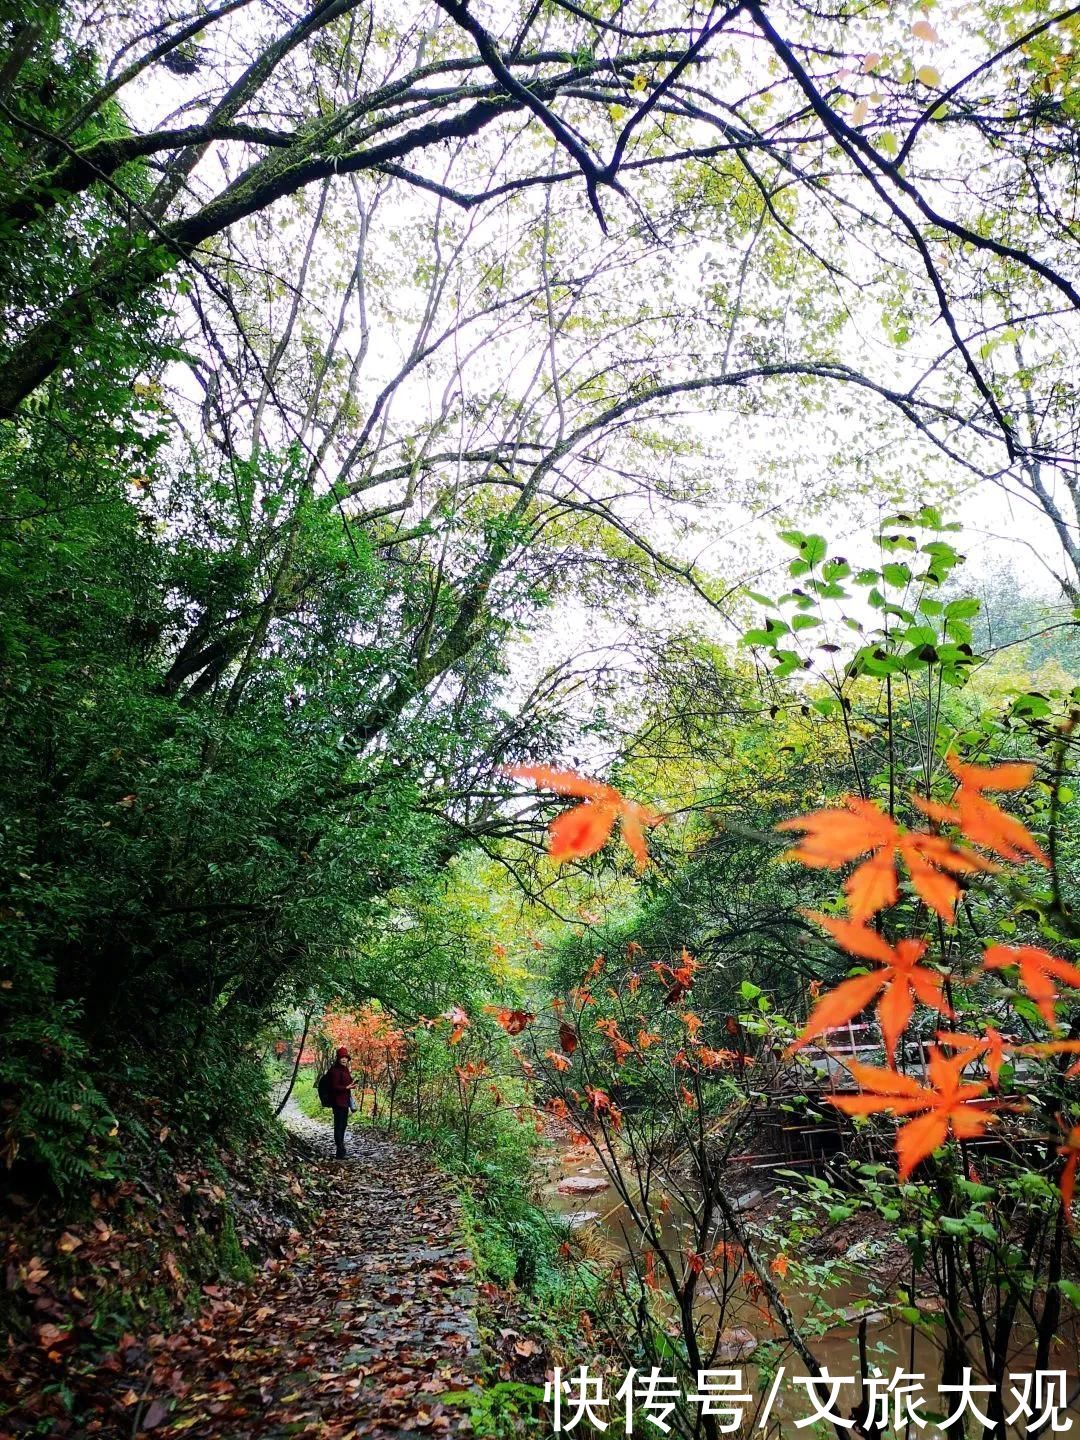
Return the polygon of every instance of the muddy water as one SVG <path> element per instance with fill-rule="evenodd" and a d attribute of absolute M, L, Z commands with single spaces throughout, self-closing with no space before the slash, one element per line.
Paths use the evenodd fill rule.
<path fill-rule="evenodd" d="M 835 1376 L 859 1376 L 858 1324 L 866 1318 L 868 1362 L 888 1378 L 897 1369 L 924 1377 L 924 1409 L 931 1414 L 951 1398 L 935 1394 L 941 1366 L 940 1344 L 921 1330 L 915 1332 L 912 1352 L 912 1327 L 894 1315 L 870 1291 L 881 1246 L 869 1238 L 855 1243 L 842 1258 L 853 1273 L 846 1279 L 823 1290 L 800 1290 L 780 1282 L 784 1298 L 818 1363 Z M 590 1253 L 613 1264 L 629 1256 L 635 1237 L 624 1206 L 609 1183 L 602 1165 L 590 1149 L 579 1156 L 556 1150 L 548 1156 L 542 1172 L 541 1200 L 546 1210 L 582 1233 Z M 785 1338 L 758 1303 L 738 1293 L 729 1299 L 723 1318 L 718 1366 L 743 1369 L 748 1391 L 762 1390 L 751 1356 L 759 1344 Z M 1048 1368 L 1066 1371 L 1068 1396 L 1080 1389 L 1080 1328 L 1071 1314 L 1055 1345 Z M 778 1393 L 774 1413 L 787 1421 L 811 1414 L 804 1387 L 792 1384 L 792 1377 L 806 1373 L 801 1360 L 788 1354 L 785 1382 Z M 1035 1370 L 1034 1352 L 1023 1336 L 1019 1336 L 1009 1363 L 1012 1377 Z M 858 1395 L 858 1383 L 842 1388 L 837 1409 L 847 1414 Z M 1080 1438 L 1080 1398 L 1079 1394 L 1068 1407 L 1072 1435 Z M 957 1426 L 945 1431 L 921 1431 L 957 1437 Z M 923 1298 L 919 1306 L 929 1313 L 934 1302 Z M 700 1305 L 707 1325 L 709 1302 L 706 1298 Z M 983 1431 L 968 1418 L 969 1434 Z M 1006 1388 L 1006 1412 L 1015 1404 Z M 752 1232 L 753 1208 L 745 1216 Z M 1024 1431 L 1009 1429 L 1010 1440 Z M 672 1248 L 681 1248 L 673 1230 Z M 876 1278 L 883 1284 L 888 1277 L 878 1272 Z M 975 1374 L 972 1383 L 981 1383 L 984 1377 Z M 712 1308 L 719 1319 L 719 1307 L 712 1301 Z M 829 1327 L 821 1329 L 826 1313 Z M 813 1433 L 794 1429 L 793 1434 Z"/>

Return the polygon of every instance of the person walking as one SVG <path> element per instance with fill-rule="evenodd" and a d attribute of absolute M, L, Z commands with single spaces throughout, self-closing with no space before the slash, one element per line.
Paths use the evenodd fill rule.
<path fill-rule="evenodd" d="M 338 1047 L 335 1064 L 329 1070 L 331 1101 L 334 1135 L 337 1159 L 346 1159 L 345 1137 L 352 1100 L 353 1081 L 349 1067 L 350 1055 L 345 1047 Z"/>

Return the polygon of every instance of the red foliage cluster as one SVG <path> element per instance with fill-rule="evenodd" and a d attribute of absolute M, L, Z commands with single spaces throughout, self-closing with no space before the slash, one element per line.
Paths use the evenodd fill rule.
<path fill-rule="evenodd" d="M 349 1052 L 352 1071 L 375 1080 L 400 1072 L 407 1053 L 407 1035 L 386 1012 L 372 1005 L 350 1012 L 327 1011 L 322 1020 L 322 1030 L 334 1048 L 343 1047 Z"/>

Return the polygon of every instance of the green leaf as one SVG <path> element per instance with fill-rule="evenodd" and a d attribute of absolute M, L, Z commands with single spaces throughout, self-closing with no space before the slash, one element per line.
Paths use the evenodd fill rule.
<path fill-rule="evenodd" d="M 981 601 L 975 597 L 965 597 L 950 602 L 945 605 L 944 613 L 946 618 L 964 620 L 971 619 L 979 614 L 981 607 Z"/>
<path fill-rule="evenodd" d="M 882 574 L 887 584 L 899 588 L 906 587 L 912 577 L 912 572 L 907 564 L 895 562 L 889 562 L 882 566 Z"/>
<path fill-rule="evenodd" d="M 903 643 L 911 646 L 934 645 L 937 640 L 937 632 L 933 626 L 912 625 L 904 631 L 900 638 Z"/>

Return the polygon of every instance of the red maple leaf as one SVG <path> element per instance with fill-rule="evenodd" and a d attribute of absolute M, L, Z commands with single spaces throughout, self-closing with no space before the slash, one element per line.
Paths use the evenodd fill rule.
<path fill-rule="evenodd" d="M 574 1027 L 566 1021 L 561 1021 L 559 1027 L 559 1042 L 562 1049 L 567 1055 L 573 1055 L 578 1045 L 578 1035 Z"/>
<path fill-rule="evenodd" d="M 1049 1028 L 1054 1030 L 1058 1029 L 1055 1008 L 1060 983 L 1080 990 L 1080 969 L 1040 948 L 1031 946 L 1011 947 L 993 944 L 984 951 L 983 968 L 991 970 L 1017 966 L 1021 986 L 1035 1003 Z"/>
<path fill-rule="evenodd" d="M 489 1004 L 484 1006 L 485 1012 L 494 1015 L 498 1024 L 511 1036 L 521 1033 L 534 1018 L 533 1013 L 522 1010 L 510 1009 Z"/>
<path fill-rule="evenodd" d="M 580 776 L 574 771 L 544 765 L 502 767 L 501 773 L 514 778 L 531 781 L 541 788 L 551 790 L 558 794 L 582 799 L 583 803 L 561 813 L 548 827 L 548 847 L 551 858 L 556 862 L 589 856 L 600 850 L 610 837 L 616 823 L 620 824 L 622 839 L 634 856 L 638 869 L 643 870 L 649 862 L 644 829 L 661 823 L 664 817 L 654 810 L 627 799 L 615 787 Z"/>
<path fill-rule="evenodd" d="M 938 836 L 905 830 L 872 803 L 855 796 L 847 796 L 844 809 L 825 809 L 781 822 L 776 829 L 805 832 L 800 843 L 781 858 L 797 860 L 811 868 L 836 868 L 867 855 L 843 883 L 852 919 L 866 919 L 897 902 L 899 895 L 898 858 L 904 862 L 914 888 L 927 906 L 951 923 L 961 887 L 955 877 L 995 868 L 991 862 Z"/>
<path fill-rule="evenodd" d="M 820 1035 L 849 1021 L 880 995 L 877 1012 L 890 1065 L 894 1063 L 896 1042 L 909 1023 L 917 1000 L 947 1016 L 952 1013 L 942 993 L 943 979 L 941 974 L 918 963 L 927 948 L 925 941 L 901 939 L 894 948 L 876 931 L 850 920 L 836 919 L 808 911 L 809 916 L 832 934 L 842 948 L 857 956 L 877 962 L 883 968 L 841 982 L 818 1000 L 805 1027 L 792 1048 L 797 1049 Z"/>
<path fill-rule="evenodd" d="M 897 1071 L 865 1066 L 855 1061 L 848 1062 L 849 1071 L 865 1093 L 854 1096 L 826 1096 L 827 1101 L 848 1115 L 867 1115 L 886 1111 L 915 1117 L 899 1128 L 895 1141 L 901 1181 L 907 1179 L 915 1167 L 946 1142 L 950 1135 L 959 1140 L 979 1137 L 996 1118 L 986 1107 L 995 1102 L 980 1102 L 988 1088 L 985 1084 L 964 1083 L 961 1077 L 962 1060 L 947 1057 L 936 1045 L 928 1051 L 928 1087 Z"/>

